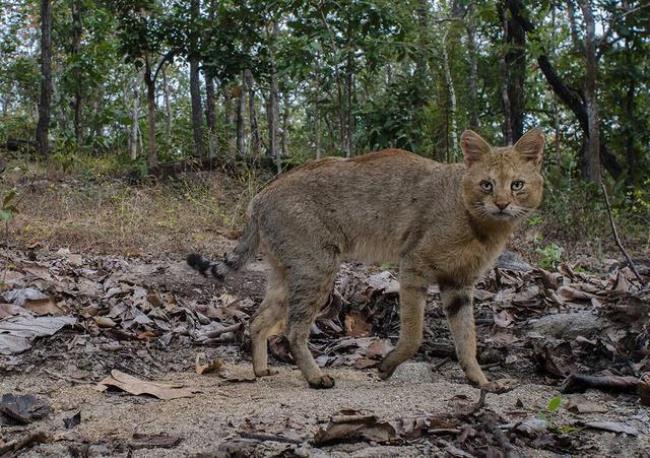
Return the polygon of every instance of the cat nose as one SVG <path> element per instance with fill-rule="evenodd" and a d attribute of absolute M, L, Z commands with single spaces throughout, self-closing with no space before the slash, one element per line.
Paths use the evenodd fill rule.
<path fill-rule="evenodd" d="M 509 206 L 509 202 L 504 202 L 506 203 L 500 202 L 495 202 L 495 205 L 502 211 Z"/>

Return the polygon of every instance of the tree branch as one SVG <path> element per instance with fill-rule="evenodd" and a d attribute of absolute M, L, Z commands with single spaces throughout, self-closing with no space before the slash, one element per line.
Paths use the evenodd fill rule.
<path fill-rule="evenodd" d="M 618 247 L 627 261 L 631 269 L 639 282 L 640 286 L 644 285 L 642 278 L 636 268 L 636 267 L 631 258 L 623 246 L 618 234 L 618 232 L 613 219 L 609 197 L 605 185 L 601 180 L 601 187 L 605 199 L 606 207 L 610 224 L 615 241 Z"/>
<path fill-rule="evenodd" d="M 174 57 L 179 50 L 179 49 L 175 48 L 170 50 L 163 56 L 163 57 L 159 63 L 154 73 L 152 80 L 155 84 L 155 82 L 160 71 L 163 65 Z"/>

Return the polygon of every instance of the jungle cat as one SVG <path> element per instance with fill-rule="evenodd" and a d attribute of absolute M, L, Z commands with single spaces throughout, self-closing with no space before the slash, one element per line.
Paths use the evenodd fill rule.
<path fill-rule="evenodd" d="M 334 379 L 320 370 L 308 348 L 310 328 L 331 290 L 340 262 L 347 259 L 376 263 L 394 262 L 399 265 L 401 331 L 397 345 L 379 364 L 379 376 L 383 379 L 390 377 L 398 366 L 416 353 L 422 342 L 424 309 L 428 285 L 435 282 L 439 285 L 442 303 L 453 337 L 459 362 L 469 381 L 480 386 L 491 386 L 477 362 L 472 297 L 474 283 L 500 254 L 518 222 L 538 206 L 542 198 L 543 180 L 540 172 L 544 143 L 543 132 L 534 128 L 521 137 L 514 146 L 492 147 L 475 132 L 468 130 L 462 134 L 460 142 L 465 164 L 442 164 L 400 149 L 389 149 L 348 159 L 326 158 L 307 163 L 280 176 L 253 198 L 248 208 L 248 222 L 238 246 L 222 262 L 211 262 L 196 254 L 188 256 L 188 263 L 202 273 L 221 278 L 230 270 L 238 269 L 261 249 L 271 267 L 265 297 L 251 323 L 253 372 L 260 377 L 277 373 L 268 368 L 267 337 L 285 332 L 295 361 L 311 388 L 329 388 L 335 385 Z"/>

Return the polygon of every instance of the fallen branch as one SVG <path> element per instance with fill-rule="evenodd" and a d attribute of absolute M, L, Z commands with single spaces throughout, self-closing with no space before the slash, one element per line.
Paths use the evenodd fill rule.
<path fill-rule="evenodd" d="M 575 373 L 568 376 L 562 384 L 561 391 L 565 393 L 581 392 L 591 388 L 608 391 L 636 393 L 638 386 L 640 382 L 638 378 L 627 376 L 616 376 L 612 375 L 604 376 L 593 376 Z"/>
<path fill-rule="evenodd" d="M 255 433 L 245 432 L 241 432 L 240 437 L 247 439 L 255 440 L 264 442 L 269 441 L 296 444 L 302 444 L 304 441 L 288 438 L 283 436 L 267 434 Z"/>
<path fill-rule="evenodd" d="M 643 286 L 644 283 L 631 258 L 623 246 L 621 241 L 619 237 L 617 229 L 613 219 L 609 198 L 604 182 L 601 181 L 601 187 L 605 199 L 606 207 L 610 224 L 615 241 L 618 247 L 627 261 L 631 269 L 635 275 L 641 286 Z"/>

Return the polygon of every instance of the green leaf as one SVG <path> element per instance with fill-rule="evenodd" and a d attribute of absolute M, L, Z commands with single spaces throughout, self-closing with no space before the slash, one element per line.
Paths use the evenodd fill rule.
<path fill-rule="evenodd" d="M 4 210 L 0 210 L 0 221 L 4 221 L 5 222 L 9 221 L 12 217 L 12 213 L 8 211 Z"/>
<path fill-rule="evenodd" d="M 560 406 L 561 402 L 561 398 L 559 395 L 550 399 L 547 406 L 547 410 L 550 414 L 551 413 L 555 412 Z"/>

